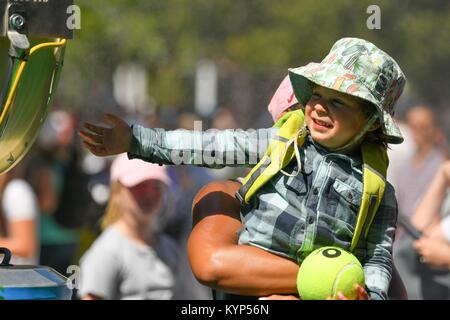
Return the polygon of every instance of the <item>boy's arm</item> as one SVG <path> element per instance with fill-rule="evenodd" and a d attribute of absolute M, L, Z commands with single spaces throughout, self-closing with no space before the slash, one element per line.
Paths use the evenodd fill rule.
<path fill-rule="evenodd" d="M 84 146 L 97 156 L 109 156 L 127 152 L 130 158 L 139 158 L 151 162 L 163 164 L 187 164 L 215 168 L 221 168 L 227 166 L 251 166 L 256 165 L 265 153 L 271 137 L 278 129 L 238 130 L 224 130 L 192 131 L 184 130 L 166 131 L 162 129 L 149 129 L 138 125 L 130 127 L 123 119 L 111 114 L 105 114 L 105 119 L 113 127 L 105 127 L 85 122 L 83 130 L 79 130 L 79 135 L 82 139 Z"/>
<path fill-rule="evenodd" d="M 221 168 L 227 166 L 234 166 L 253 165 L 257 164 L 267 149 L 269 140 L 275 129 L 241 130 L 224 130 L 190 131 L 181 129 L 172 131 L 166 131 L 162 129 L 151 129 L 136 125 L 132 127 L 132 139 L 131 148 L 128 154 L 130 158 L 139 158 L 151 162 L 163 164 L 173 164 L 177 165 L 186 164 L 194 165 L 213 168 Z"/>
<path fill-rule="evenodd" d="M 79 134 L 83 141 L 84 146 L 96 156 L 104 157 L 127 152 L 130 158 L 139 158 L 151 162 L 163 164 L 188 164 L 213 168 L 222 168 L 228 166 L 256 165 L 263 156 L 269 144 L 270 139 L 277 129 L 239 130 L 224 130 L 192 131 L 184 130 L 166 131 L 162 129 L 148 129 L 138 125 L 131 127 L 122 119 L 112 114 L 105 114 L 104 119 L 113 126 L 110 128 L 89 123 L 84 123 L 84 130 L 80 130 Z"/>
<path fill-rule="evenodd" d="M 370 228 L 366 244 L 366 248 L 367 252 L 366 257 L 362 262 L 364 269 L 366 286 L 371 299 L 379 300 L 388 298 L 387 294 L 392 276 L 393 261 L 392 252 L 397 219 L 397 204 L 393 187 L 387 183 L 383 199 L 378 211 Z"/>

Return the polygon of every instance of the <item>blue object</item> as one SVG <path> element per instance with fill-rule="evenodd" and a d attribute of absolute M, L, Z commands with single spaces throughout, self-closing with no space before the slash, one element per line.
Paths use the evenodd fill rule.
<path fill-rule="evenodd" d="M 4 254 L 4 258 L 0 265 L 0 300 L 70 300 L 72 296 L 72 291 L 67 285 L 68 279 L 51 268 L 43 266 L 27 266 L 13 265 L 9 264 L 11 254 L 9 250 L 5 248 L 0 248 L 0 254 Z"/>

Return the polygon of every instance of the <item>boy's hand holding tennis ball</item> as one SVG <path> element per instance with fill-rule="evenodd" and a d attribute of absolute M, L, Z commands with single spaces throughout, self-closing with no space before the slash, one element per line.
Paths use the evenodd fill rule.
<path fill-rule="evenodd" d="M 131 127 L 122 119 L 112 114 L 105 114 L 104 117 L 107 122 L 113 125 L 113 127 L 105 127 L 96 125 L 89 123 L 85 123 L 83 130 L 79 131 L 79 136 L 82 138 L 84 146 L 90 150 L 95 156 L 107 156 L 119 154 L 127 152 L 131 149 L 132 133 Z"/>
<path fill-rule="evenodd" d="M 314 251 L 305 258 L 298 272 L 297 283 L 300 298 L 306 300 L 323 300 L 327 299 L 350 300 L 368 300 L 368 295 L 364 287 L 364 271 L 360 263 L 355 256 L 346 251 L 336 247 L 323 247 Z"/>

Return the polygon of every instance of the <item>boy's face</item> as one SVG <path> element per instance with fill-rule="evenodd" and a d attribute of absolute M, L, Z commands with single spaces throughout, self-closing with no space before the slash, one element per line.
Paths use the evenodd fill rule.
<path fill-rule="evenodd" d="M 305 114 L 306 124 L 314 141 L 327 148 L 332 149 L 341 147 L 346 144 L 362 130 L 367 122 L 367 116 L 364 115 L 360 101 L 356 98 L 340 92 L 316 85 L 313 85 L 313 95 L 305 107 Z"/>

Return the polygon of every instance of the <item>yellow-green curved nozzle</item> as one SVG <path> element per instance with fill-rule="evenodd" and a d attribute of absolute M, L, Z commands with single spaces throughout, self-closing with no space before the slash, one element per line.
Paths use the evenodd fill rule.
<path fill-rule="evenodd" d="M 9 43 L 8 39 L 0 39 L 0 76 L 4 80 L 1 87 L 2 92 L 0 104 L 0 174 L 4 173 L 13 168 L 25 155 L 33 144 L 47 116 L 57 85 L 63 62 L 66 40 L 56 39 L 35 40 L 31 39 L 31 48 L 24 53 L 24 59 L 11 59 L 8 55 Z M 10 69 L 6 66 L 12 62 Z"/>

